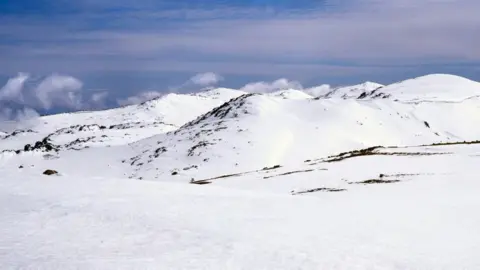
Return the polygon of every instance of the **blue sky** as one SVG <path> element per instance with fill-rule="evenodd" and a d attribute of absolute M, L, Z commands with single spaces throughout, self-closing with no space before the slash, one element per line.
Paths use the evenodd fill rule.
<path fill-rule="evenodd" d="M 0 6 L 0 85 L 22 71 L 37 79 L 54 74 L 60 74 L 78 79 L 84 92 L 107 91 L 112 100 L 129 96 L 146 91 L 170 91 L 187 85 L 185 92 L 195 89 L 196 84 L 188 83 L 190 78 L 198 73 L 213 72 L 222 76 L 220 86 L 239 87 L 253 81 L 270 81 L 281 78 L 299 81 L 305 86 L 327 83 L 334 85 L 359 83 L 366 80 L 388 83 L 430 73 L 452 73 L 480 81 L 480 15 L 480 0 L 398 0 L 392 1 L 370 0 L 263 0 L 242 1 L 238 0 L 136 0 L 2 0 Z"/>

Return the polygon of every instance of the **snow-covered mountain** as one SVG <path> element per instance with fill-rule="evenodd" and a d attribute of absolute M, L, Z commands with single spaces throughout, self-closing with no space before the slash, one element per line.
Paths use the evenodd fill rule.
<path fill-rule="evenodd" d="M 480 83 L 452 75 L 434 74 L 387 85 L 369 83 L 327 90 L 321 95 L 313 95 L 309 90 L 289 89 L 272 93 L 254 94 L 232 89 L 220 88 L 187 95 L 169 94 L 141 104 L 96 112 L 83 112 L 40 117 L 0 134 L 0 200 L 14 206 L 0 209 L 0 226 L 9 237 L 0 237 L 0 247 L 14 247 L 16 253 L 0 254 L 0 261 L 21 268 L 37 263 L 44 268 L 54 265 L 85 269 L 89 250 L 95 250 L 92 266 L 99 268 L 149 268 L 162 261 L 165 268 L 193 268 L 226 269 L 231 266 L 244 269 L 261 268 L 277 269 L 362 268 L 476 269 L 480 263 L 474 251 L 480 240 L 476 232 L 480 222 L 471 213 L 478 209 L 480 140 Z M 54 245 L 41 246 L 55 233 L 68 240 Z M 58 177 L 41 176 L 46 169 L 58 170 Z M 46 256 L 61 251 L 68 260 Z M 38 261 L 17 255 L 25 251 L 33 258 L 43 258 Z M 125 235 L 121 246 L 111 239 Z M 33 241 L 24 235 L 25 230 L 36 235 Z M 43 222 L 46 216 L 53 227 L 49 230 Z M 117 254 L 134 254 L 130 261 Z M 83 249 L 76 249 L 75 241 L 81 241 Z M 117 258 L 108 262 L 100 261 L 105 257 Z M 29 211 L 38 211 L 30 215 L 23 215 Z"/>
<path fill-rule="evenodd" d="M 52 143 L 65 145 L 77 142 L 78 147 L 116 145 L 122 145 L 155 135 L 174 130 L 185 123 L 235 97 L 245 94 L 245 92 L 229 89 L 215 89 L 191 95 L 170 94 L 136 105 L 101 111 L 69 113 L 47 116 L 20 123 L 22 128 L 13 131 L 8 137 L 0 142 L 0 150 L 21 148 L 26 144 L 41 140 L 48 137 Z M 22 132 L 22 130 L 32 130 L 32 132 Z"/>
<path fill-rule="evenodd" d="M 0 150 L 7 155 L 19 154 L 14 159 L 48 150 L 56 151 L 60 155 L 84 155 L 83 150 L 93 147 L 107 157 L 111 151 L 119 151 L 124 154 L 116 156 L 127 175 L 136 178 L 149 179 L 172 178 L 172 173 L 176 175 L 175 179 L 207 178 L 234 172 L 249 171 L 271 166 L 300 163 L 307 159 L 312 159 L 350 150 L 378 146 L 404 146 L 459 141 L 470 141 L 480 138 L 480 130 L 475 123 L 480 123 L 479 105 L 480 83 L 451 75 L 436 74 L 417 78 L 385 86 L 369 83 L 335 89 L 325 95 L 315 98 L 301 90 L 290 89 L 264 94 L 250 94 L 235 89 L 218 88 L 192 94 L 168 94 L 140 104 L 102 111 L 71 113 L 41 117 L 24 123 L 23 127 L 2 135 L 0 142 Z"/>
<path fill-rule="evenodd" d="M 316 97 L 320 98 L 341 98 L 345 99 L 350 98 L 361 98 L 385 86 L 383 85 L 372 82 L 366 82 L 361 84 L 351 86 L 347 86 L 339 87 L 331 89 L 326 89 L 325 93 L 321 94 Z"/>

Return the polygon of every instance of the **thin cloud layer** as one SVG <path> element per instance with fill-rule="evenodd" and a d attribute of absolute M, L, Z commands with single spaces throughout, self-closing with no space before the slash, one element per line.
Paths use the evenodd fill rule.
<path fill-rule="evenodd" d="M 200 73 L 192 77 L 189 81 L 196 85 L 203 86 L 211 86 L 216 84 L 223 80 L 223 78 L 219 75 L 215 73 L 211 72 L 207 72 L 205 73 Z"/>
<path fill-rule="evenodd" d="M 279 79 L 272 82 L 258 82 L 250 83 L 242 87 L 240 90 L 247 92 L 254 93 L 266 93 L 278 91 L 283 90 L 293 89 L 297 90 L 301 90 L 304 88 L 303 87 L 299 82 L 295 81 L 291 81 L 287 79 L 283 78 Z"/>
<path fill-rule="evenodd" d="M 28 65 L 34 69 L 90 72 L 95 71 L 170 71 L 193 72 L 200 70 L 213 70 L 237 74 L 281 74 L 290 76 L 320 73 L 334 76 L 347 72 L 352 74 L 383 71 L 401 72 L 401 68 L 422 65 L 462 65 L 480 62 L 480 37 L 478 33 L 480 2 L 476 0 L 448 1 L 444 0 L 404 0 L 392 1 L 358 0 L 320 1 L 316 8 L 294 10 L 270 8 L 196 5 L 194 9 L 177 8 L 166 10 L 161 9 L 150 1 L 143 0 L 134 7 L 130 2 L 103 1 L 103 6 L 120 5 L 123 11 L 118 13 L 104 12 L 95 5 L 83 5 L 83 12 L 70 15 L 68 24 L 62 23 L 67 18 L 60 16 L 48 21 L 40 21 L 36 18 L 21 19 L 8 17 L 1 19 L 0 31 L 15 40 L 29 40 L 20 46 L 14 46 L 4 42 L 0 45 L 5 53 L 1 57 L 7 64 L 0 66 L 0 71 L 18 70 Z M 100 21 L 110 22 L 104 25 L 86 29 L 85 24 Z"/>
<path fill-rule="evenodd" d="M 37 118 L 39 115 L 36 111 L 30 108 L 20 108 L 22 109 L 3 106 L 6 105 L 1 102 L 0 103 L 0 122 L 5 121 L 13 121 L 20 122 Z M 3 127 L 2 123 L 0 123 L 0 127 Z"/>
<path fill-rule="evenodd" d="M 157 91 L 145 91 L 147 92 L 142 92 L 137 95 L 131 96 L 127 98 L 123 99 L 118 99 L 117 102 L 118 105 L 123 106 L 138 104 L 142 103 L 146 101 L 154 99 L 163 95 L 165 94 Z"/>
<path fill-rule="evenodd" d="M 179 86 L 169 87 L 169 91 L 144 91 L 126 98 L 117 99 L 117 105 L 124 106 L 143 103 L 144 102 L 162 96 L 168 92 L 172 92 L 176 93 L 183 92 L 196 92 L 201 90 L 206 87 L 210 87 L 214 86 L 220 82 L 224 80 L 224 78 L 218 74 L 213 72 L 207 72 L 203 73 L 199 73 L 193 76 Z"/>

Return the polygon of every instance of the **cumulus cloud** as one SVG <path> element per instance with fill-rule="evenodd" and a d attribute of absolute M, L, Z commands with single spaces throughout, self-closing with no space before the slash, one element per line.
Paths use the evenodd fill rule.
<path fill-rule="evenodd" d="M 0 89 L 0 100 L 15 101 L 21 102 L 23 99 L 22 91 L 25 83 L 29 77 L 29 75 L 25 73 L 19 73 L 16 77 L 10 78 L 7 82 L 5 86 Z"/>
<path fill-rule="evenodd" d="M 212 87 L 216 85 L 221 81 L 225 79 L 218 74 L 213 72 L 206 72 L 204 73 L 199 73 L 191 77 L 186 81 L 180 85 L 174 86 L 169 88 L 169 92 L 179 93 L 192 92 L 198 91 L 200 86 L 201 90 L 208 87 Z"/>
<path fill-rule="evenodd" d="M 196 85 L 203 86 L 209 86 L 214 85 L 224 79 L 219 75 L 215 73 L 211 72 L 207 72 L 205 73 L 201 73 L 194 75 L 196 76 L 191 77 L 189 81 Z"/>
<path fill-rule="evenodd" d="M 106 91 L 99 91 L 101 92 L 96 92 L 92 94 L 88 103 L 92 109 L 101 108 L 103 108 L 107 107 L 106 102 L 107 98 L 109 95 L 110 94 Z"/>
<path fill-rule="evenodd" d="M 26 73 L 19 73 L 18 75 L 8 80 L 4 86 L 0 89 L 0 120 L 22 120 L 38 116 L 37 111 L 47 112 L 53 109 L 66 110 L 97 109 L 105 107 L 106 92 L 96 92 L 90 93 L 83 91 L 83 84 L 79 79 L 67 75 L 53 74 L 44 78 L 39 80 L 33 79 Z"/>
<path fill-rule="evenodd" d="M 291 81 L 287 79 L 283 78 L 279 79 L 272 82 L 260 82 L 250 83 L 242 87 L 240 90 L 247 92 L 256 93 L 264 93 L 273 92 L 281 90 L 293 89 L 297 90 L 301 90 L 304 88 L 303 87 L 299 82 L 295 81 Z"/>
<path fill-rule="evenodd" d="M 326 84 L 322 84 L 324 85 L 321 85 L 305 89 L 303 91 L 308 94 L 312 96 L 316 97 L 327 94 L 329 92 L 333 90 L 333 89 L 330 85 Z"/>
<path fill-rule="evenodd" d="M 155 91 L 146 91 L 148 92 L 143 92 L 137 95 L 128 97 L 129 98 L 122 99 L 118 99 L 117 101 L 118 105 L 123 106 L 131 105 L 135 104 L 139 104 L 144 102 L 161 96 L 165 94 Z"/>
<path fill-rule="evenodd" d="M 83 83 L 79 80 L 74 77 L 54 74 L 44 79 L 36 88 L 35 93 L 36 97 L 40 103 L 41 107 L 44 109 L 51 109 L 54 104 L 71 109 L 80 109 L 82 106 L 82 101 L 80 95 L 76 92 L 82 89 Z"/>

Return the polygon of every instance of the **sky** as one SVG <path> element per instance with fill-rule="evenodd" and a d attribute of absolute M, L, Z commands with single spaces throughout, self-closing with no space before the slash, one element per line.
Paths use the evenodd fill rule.
<path fill-rule="evenodd" d="M 212 86 L 239 88 L 255 82 L 275 83 L 278 79 L 306 87 L 322 84 L 345 85 L 371 81 L 387 84 L 413 77 L 434 73 L 450 73 L 480 81 L 480 15 L 480 0 L 214 0 L 19 0 L 1 0 L 0 5 L 0 106 L 29 107 L 41 113 L 51 113 L 63 111 L 97 109 L 136 102 L 168 92 L 189 92 Z"/>

